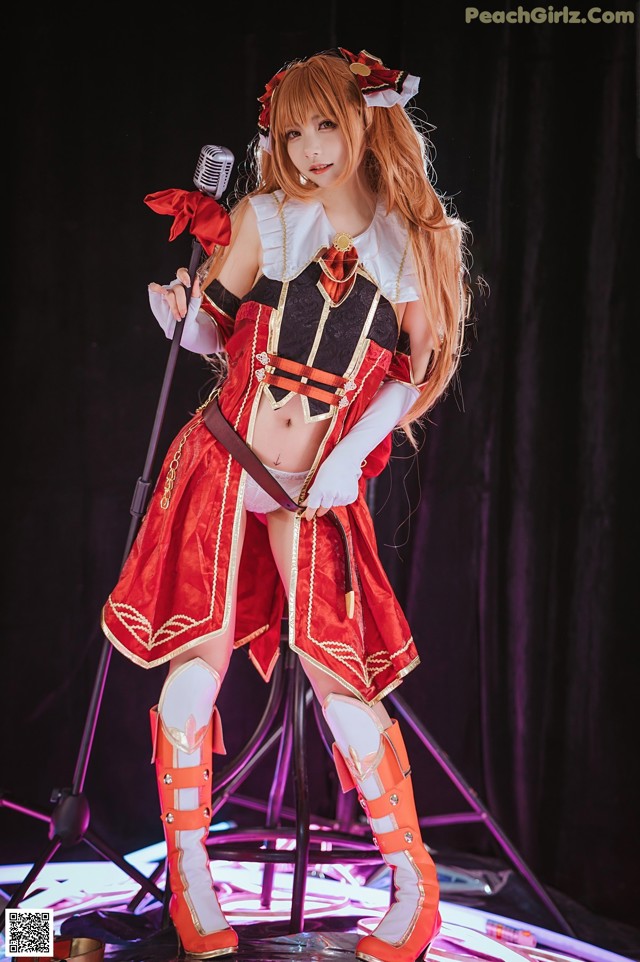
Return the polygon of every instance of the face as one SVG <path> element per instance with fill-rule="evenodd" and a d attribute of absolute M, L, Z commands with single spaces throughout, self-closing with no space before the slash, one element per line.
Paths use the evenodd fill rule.
<path fill-rule="evenodd" d="M 285 133 L 289 158 L 303 177 L 322 188 L 329 187 L 337 181 L 344 171 L 348 160 L 347 144 L 344 136 L 334 121 L 314 112 L 308 116 L 304 124 L 289 128 Z"/>

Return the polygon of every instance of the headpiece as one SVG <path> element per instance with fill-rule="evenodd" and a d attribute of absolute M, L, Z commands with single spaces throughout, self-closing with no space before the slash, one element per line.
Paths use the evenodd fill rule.
<path fill-rule="evenodd" d="M 405 71 L 386 68 L 381 60 L 363 49 L 357 56 L 344 48 L 338 47 L 339 54 L 347 61 L 368 106 L 390 107 L 398 103 L 404 106 L 418 91 L 420 78 Z M 272 96 L 289 68 L 287 67 L 274 75 L 265 86 L 265 92 L 257 101 L 262 105 L 258 120 L 259 140 L 260 146 L 267 151 L 271 151 L 270 122 L 270 113 Z"/>

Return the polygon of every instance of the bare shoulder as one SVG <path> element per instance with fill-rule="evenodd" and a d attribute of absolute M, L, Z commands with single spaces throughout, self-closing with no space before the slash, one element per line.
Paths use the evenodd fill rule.
<path fill-rule="evenodd" d="M 399 321 L 401 328 L 408 333 L 418 333 L 427 327 L 427 318 L 425 309 L 422 300 L 418 299 L 398 304 L 397 309 Z"/>
<path fill-rule="evenodd" d="M 231 210 L 230 216 L 234 237 L 242 240 L 246 242 L 253 237 L 257 242 L 259 238 L 257 218 L 254 208 L 247 197 Z"/>
<path fill-rule="evenodd" d="M 251 288 L 261 268 L 261 246 L 256 215 L 249 201 L 240 204 L 231 214 L 232 236 L 231 242 L 218 276 L 220 283 L 229 291 L 239 297 L 243 297 Z"/>
<path fill-rule="evenodd" d="M 419 386 L 423 381 L 426 375 L 434 347 L 434 342 L 424 305 L 421 300 L 414 300 L 398 305 L 400 320 L 401 328 L 409 337 L 411 363 L 415 378 L 414 383 Z"/>

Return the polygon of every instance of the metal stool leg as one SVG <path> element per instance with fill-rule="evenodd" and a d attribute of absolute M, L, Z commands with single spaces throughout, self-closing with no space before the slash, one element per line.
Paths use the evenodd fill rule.
<path fill-rule="evenodd" d="M 292 673 L 295 669 L 292 664 L 292 653 L 288 649 L 285 655 L 285 685 L 287 690 L 282 727 L 282 731 L 274 775 L 269 796 L 265 824 L 267 828 L 276 828 L 280 822 L 285 787 L 290 768 L 293 739 L 292 729 L 295 725 L 295 714 L 293 710 L 291 694 L 292 689 L 291 680 Z M 271 903 L 275 866 L 274 862 L 265 862 L 263 873 L 263 881 L 261 893 L 261 908 L 270 908 Z M 266 840 L 264 844 L 265 850 L 275 849 L 276 844 L 275 840 Z"/>
<path fill-rule="evenodd" d="M 296 854 L 294 871 L 290 933 L 302 933 L 304 926 L 304 907 L 310 843 L 310 827 L 309 798 L 305 749 L 306 729 L 306 679 L 298 658 L 296 658 L 293 682 L 293 711 L 294 779 L 296 806 Z"/>
<path fill-rule="evenodd" d="M 291 763 L 293 748 L 293 772 L 296 812 L 296 839 L 290 927 L 290 933 L 301 933 L 304 928 L 304 906 L 310 842 L 310 822 L 308 785 L 305 750 L 306 715 L 306 679 L 297 657 L 287 648 L 285 655 L 286 695 L 282 733 L 274 777 L 270 794 L 266 822 L 266 828 L 277 828 L 280 820 L 285 786 Z M 275 863 L 265 862 L 261 898 L 261 906 L 268 909 L 271 904 Z M 275 848 L 275 840 L 267 840 L 264 845 L 266 850 Z"/>

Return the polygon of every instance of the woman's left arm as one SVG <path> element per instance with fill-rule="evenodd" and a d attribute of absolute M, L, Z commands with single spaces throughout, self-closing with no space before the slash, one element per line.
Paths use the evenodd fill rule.
<path fill-rule="evenodd" d="M 333 506 L 351 504 L 358 497 L 358 482 L 362 472 L 362 463 L 373 449 L 393 430 L 419 397 L 419 390 L 425 380 L 433 349 L 433 342 L 428 330 L 427 317 L 420 301 L 413 301 L 402 304 L 401 324 L 410 341 L 410 356 L 405 355 L 397 371 L 381 386 L 363 414 L 337 444 L 321 465 L 309 490 L 303 517 L 309 521 L 317 513 L 320 517 Z"/>
<path fill-rule="evenodd" d="M 434 341 L 429 329 L 425 310 L 421 300 L 407 302 L 398 306 L 401 330 L 408 334 L 410 345 L 410 362 L 412 373 L 412 383 L 418 387 L 424 383 L 434 348 Z"/>

